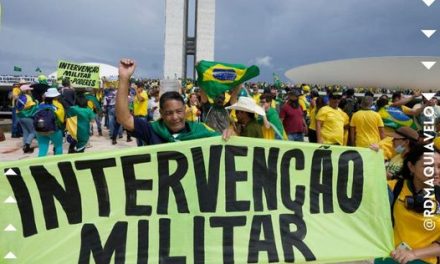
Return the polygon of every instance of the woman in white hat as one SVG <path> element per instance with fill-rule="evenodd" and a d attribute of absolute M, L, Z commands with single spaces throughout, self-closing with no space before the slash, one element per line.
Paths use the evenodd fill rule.
<path fill-rule="evenodd" d="M 238 98 L 238 102 L 226 108 L 227 109 L 235 109 L 235 113 L 237 118 L 237 122 L 240 127 L 238 134 L 239 136 L 248 137 L 259 138 L 263 138 L 262 130 L 261 126 L 256 119 L 255 114 L 262 115 L 260 116 L 265 116 L 265 112 L 263 108 L 256 104 L 254 100 L 249 97 L 242 96 Z"/>
<path fill-rule="evenodd" d="M 54 155 L 59 155 L 63 154 L 63 135 L 65 115 L 64 109 L 62 105 L 56 99 L 60 94 L 56 88 L 49 88 L 44 94 L 44 103 L 40 104 L 36 113 L 34 117 L 34 125 L 37 132 L 37 139 L 39 147 L 39 151 L 38 156 L 41 157 L 46 156 L 49 148 L 50 141 L 52 141 L 54 145 Z M 43 117 L 43 115 L 52 116 L 51 118 Z M 41 114 L 45 111 L 45 114 Z M 39 119 L 40 115 L 42 117 Z M 48 122 L 44 121 L 48 120 Z"/>

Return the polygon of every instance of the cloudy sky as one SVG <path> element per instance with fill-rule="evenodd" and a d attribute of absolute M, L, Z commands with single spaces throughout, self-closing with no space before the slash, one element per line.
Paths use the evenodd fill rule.
<path fill-rule="evenodd" d="M 428 39 L 421 33 L 421 29 L 440 29 L 440 0 L 429 7 L 420 0 L 217 0 L 216 8 L 215 57 L 217 61 L 260 65 L 261 74 L 257 80 L 272 81 L 272 73 L 276 71 L 284 80 L 284 72 L 291 68 L 312 63 L 340 59 L 377 56 L 440 56 L 440 31 Z M 39 66 L 47 75 L 55 70 L 59 59 L 81 62 L 101 62 L 116 66 L 120 57 L 134 58 L 138 63 L 137 75 L 161 79 L 163 73 L 165 8 L 165 0 L 74 0 L 70 1 L 52 0 L 0 0 L 2 11 L 0 30 L 0 74 L 12 74 L 14 65 L 22 67 L 24 74 L 35 74 L 34 70 Z"/>

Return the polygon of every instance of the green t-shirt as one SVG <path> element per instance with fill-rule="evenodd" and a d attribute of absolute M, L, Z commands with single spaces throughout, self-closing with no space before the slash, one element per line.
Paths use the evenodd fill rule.
<path fill-rule="evenodd" d="M 262 129 L 260 124 L 255 119 L 250 121 L 243 127 L 243 129 L 240 134 L 240 136 L 247 137 L 259 138 L 263 138 Z"/>

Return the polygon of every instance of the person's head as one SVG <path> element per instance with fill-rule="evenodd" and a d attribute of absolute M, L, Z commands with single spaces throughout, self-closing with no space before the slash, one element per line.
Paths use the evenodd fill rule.
<path fill-rule="evenodd" d="M 39 84 L 43 84 L 48 85 L 48 80 L 46 76 L 44 75 L 40 75 L 37 77 L 37 81 Z"/>
<path fill-rule="evenodd" d="M 368 90 L 368 91 L 365 92 L 364 96 L 370 96 L 374 98 L 374 96 L 373 92 L 372 92 Z"/>
<path fill-rule="evenodd" d="M 315 88 L 313 88 L 310 93 L 310 95 L 312 98 L 319 97 L 319 91 Z"/>
<path fill-rule="evenodd" d="M 250 120 L 255 119 L 255 115 L 256 114 L 241 110 L 236 110 L 235 112 L 238 124 L 247 124 Z"/>
<path fill-rule="evenodd" d="M 56 88 L 49 88 L 44 94 L 44 102 L 47 103 L 52 103 L 53 99 L 54 99 L 60 95 L 60 94 Z"/>
<path fill-rule="evenodd" d="M 65 87 L 70 87 L 70 78 L 66 77 L 67 78 L 63 78 L 62 81 L 62 86 Z"/>
<path fill-rule="evenodd" d="M 419 139 L 419 135 L 416 130 L 413 129 L 409 127 L 401 127 L 397 129 L 396 129 L 392 135 L 393 139 L 393 144 L 395 152 L 403 156 L 413 147 L 416 145 Z"/>
<path fill-rule="evenodd" d="M 183 99 L 179 93 L 174 91 L 164 92 L 160 97 L 159 104 L 159 111 L 164 123 L 171 132 L 177 132 L 181 130 L 185 127 L 185 104 Z"/>
<path fill-rule="evenodd" d="M 262 108 L 266 111 L 271 107 L 272 99 L 272 95 L 270 93 L 266 93 L 266 94 L 261 95 L 260 100 L 260 104 Z"/>
<path fill-rule="evenodd" d="M 382 97 L 381 95 L 377 101 L 376 100 L 376 105 L 378 110 L 387 105 L 388 105 L 389 101 L 389 99 L 387 95 L 382 95 Z"/>
<path fill-rule="evenodd" d="M 347 92 L 345 93 L 347 97 L 353 97 L 355 93 L 354 89 L 353 88 L 349 88 L 345 91 Z"/>
<path fill-rule="evenodd" d="M 222 93 L 220 94 L 215 98 L 214 103 L 217 106 L 222 107 L 224 105 L 225 99 L 225 95 L 226 94 Z"/>
<path fill-rule="evenodd" d="M 228 109 L 235 109 L 235 111 L 238 123 L 242 124 L 246 124 L 253 119 L 255 119 L 255 114 L 265 116 L 266 114 L 264 109 L 258 105 L 256 103 L 251 97 L 239 97 L 237 102 L 234 104 L 228 107 L 225 108 Z"/>
<path fill-rule="evenodd" d="M 254 94 L 258 94 L 259 93 L 259 89 L 258 85 L 254 83 L 254 84 L 251 85 L 252 93 Z"/>
<path fill-rule="evenodd" d="M 392 96 L 392 102 L 395 102 L 400 100 L 402 96 L 402 93 L 398 91 L 397 91 L 393 93 Z"/>
<path fill-rule="evenodd" d="M 433 171 L 429 170 L 425 170 L 425 160 L 423 157 L 425 152 L 431 152 L 422 144 L 418 144 L 413 147 L 410 150 L 407 154 L 404 160 L 403 165 L 400 172 L 401 176 L 412 181 L 415 185 L 422 186 L 426 186 L 425 182 L 430 179 L 433 179 L 435 185 L 440 185 L 440 155 L 439 150 L 436 149 L 433 154 L 434 163 L 429 165 L 435 169 Z M 427 158 L 426 161 L 430 161 Z M 431 154 L 428 155 L 431 156 Z"/>
<path fill-rule="evenodd" d="M 364 96 L 361 101 L 360 105 L 361 109 L 362 109 L 366 110 L 371 109 L 374 100 L 373 97 L 369 96 Z"/>
<path fill-rule="evenodd" d="M 79 94 L 78 92 L 75 98 L 75 104 L 79 106 L 79 107 L 86 108 L 87 108 L 87 100 L 83 92 L 80 92 Z"/>
<path fill-rule="evenodd" d="M 287 92 L 289 102 L 293 103 L 297 103 L 298 101 L 298 99 L 301 93 L 300 92 L 298 89 L 293 88 L 291 89 Z"/>
<path fill-rule="evenodd" d="M 190 94 L 189 97 L 188 104 L 189 106 L 194 105 L 198 105 L 199 103 L 198 97 L 196 93 L 194 92 Z"/>
<path fill-rule="evenodd" d="M 276 98 L 278 94 L 278 91 L 276 86 L 272 85 L 270 88 L 270 92 L 273 98 Z"/>
<path fill-rule="evenodd" d="M 20 88 L 21 92 L 25 94 L 30 94 L 33 89 L 29 84 L 24 84 L 26 85 L 21 85 Z"/>
<path fill-rule="evenodd" d="M 335 109 L 339 107 L 338 106 L 342 98 L 342 93 L 338 92 L 329 92 L 328 96 L 329 98 L 329 103 L 328 103 L 330 107 L 335 108 Z"/>
<path fill-rule="evenodd" d="M 324 97 L 325 96 L 318 96 L 316 99 L 315 103 L 316 105 L 316 114 L 319 110 L 320 109 L 326 105 L 326 103 Z"/>
<path fill-rule="evenodd" d="M 138 93 L 142 92 L 144 90 L 145 86 L 143 82 L 139 81 L 138 81 L 134 83 L 134 87 Z"/>

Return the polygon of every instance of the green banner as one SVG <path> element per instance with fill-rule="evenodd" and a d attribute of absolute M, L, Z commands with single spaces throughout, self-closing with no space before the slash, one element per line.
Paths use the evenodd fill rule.
<path fill-rule="evenodd" d="M 79 88 L 88 88 L 90 87 L 95 88 L 99 88 L 100 80 L 100 69 L 99 65 L 87 65 L 74 63 L 66 61 L 59 61 L 58 65 L 57 74 L 57 81 L 60 82 L 65 78 L 69 78 L 72 87 Z"/>
<path fill-rule="evenodd" d="M 219 137 L 107 152 L 64 155 L 2 163 L 0 168 L 5 177 L 0 177 L 0 225 L 3 229 L 0 238 L 0 263 L 204 263 L 289 262 L 302 263 L 307 261 L 334 262 L 362 260 L 388 256 L 393 247 L 391 220 L 382 154 L 366 149 L 235 137 L 226 142 Z"/>

